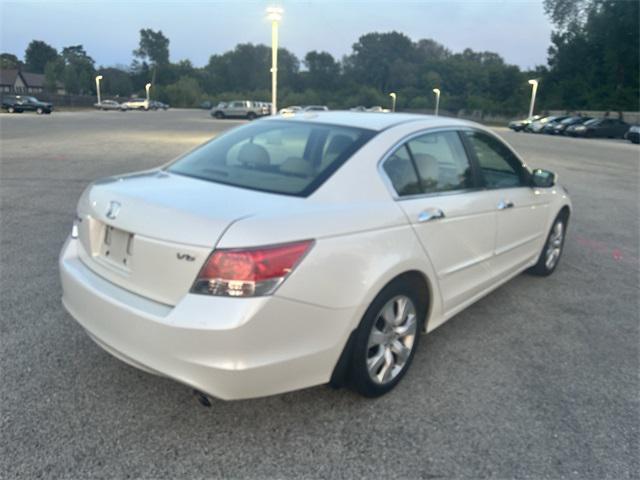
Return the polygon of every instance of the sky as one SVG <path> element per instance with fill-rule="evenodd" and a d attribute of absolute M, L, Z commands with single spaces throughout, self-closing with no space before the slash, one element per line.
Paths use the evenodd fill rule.
<path fill-rule="evenodd" d="M 270 28 L 264 9 L 273 2 L 236 0 L 199 1 L 133 0 L 86 0 L 64 1 L 0 0 L 0 51 L 12 53 L 23 59 L 25 49 L 32 39 L 43 40 L 59 50 L 64 46 L 82 44 L 98 66 L 129 65 L 142 28 L 160 29 L 170 40 L 170 57 L 173 62 L 187 58 L 196 66 L 204 66 L 211 55 L 226 52 L 239 43 L 270 43 Z M 544 13 L 541 0 L 281 0 L 275 2 L 285 10 L 280 28 L 280 45 L 295 53 L 300 59 L 310 50 L 327 51 L 337 58 L 349 53 L 360 35 L 371 32 L 400 31 L 415 41 L 424 38 L 432 38 L 454 52 L 469 48 L 479 51 L 496 51 L 509 63 L 527 68 L 546 63 L 547 49 L 550 43 L 551 25 Z"/>

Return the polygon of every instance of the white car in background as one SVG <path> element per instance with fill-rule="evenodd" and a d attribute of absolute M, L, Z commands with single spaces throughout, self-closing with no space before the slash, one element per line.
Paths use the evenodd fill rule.
<path fill-rule="evenodd" d="M 384 108 L 380 106 L 374 106 L 366 109 L 367 112 L 380 113 L 389 113 L 392 111 L 391 110 Z"/>
<path fill-rule="evenodd" d="M 132 98 L 127 101 L 121 104 L 128 109 L 133 110 L 143 110 L 148 111 L 150 107 L 150 103 L 146 99 L 140 98 Z"/>
<path fill-rule="evenodd" d="M 303 107 L 303 112 L 323 111 L 329 111 L 328 107 L 324 105 L 310 105 Z"/>
<path fill-rule="evenodd" d="M 128 109 L 127 105 L 121 104 L 114 100 L 102 100 L 101 102 L 94 104 L 94 108 L 105 111 L 114 110 L 123 111 L 127 111 Z"/>
<path fill-rule="evenodd" d="M 570 198 L 551 172 L 529 169 L 515 152 L 490 130 L 473 123 L 449 118 L 416 115 L 342 112 L 315 112 L 286 118 L 273 117 L 229 131 L 162 168 L 99 180 L 88 187 L 79 199 L 76 221 L 59 257 L 64 306 L 94 341 L 115 356 L 145 371 L 170 377 L 212 397 L 238 399 L 275 394 L 329 382 L 336 385 L 347 384 L 365 396 L 378 396 L 394 388 L 410 366 L 422 332 L 428 332 L 527 268 L 539 275 L 550 275 L 559 263 L 571 208 Z"/>
<path fill-rule="evenodd" d="M 299 106 L 291 106 L 280 109 L 278 113 L 281 115 L 290 115 L 298 113 L 303 111 L 303 107 Z"/>

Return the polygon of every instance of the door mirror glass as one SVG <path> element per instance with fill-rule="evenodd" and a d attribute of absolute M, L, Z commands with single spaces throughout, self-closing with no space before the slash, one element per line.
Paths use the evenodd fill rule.
<path fill-rule="evenodd" d="M 532 176 L 532 186 L 540 188 L 548 188 L 554 186 L 556 182 L 556 174 L 550 171 L 541 169 L 534 169 Z"/>

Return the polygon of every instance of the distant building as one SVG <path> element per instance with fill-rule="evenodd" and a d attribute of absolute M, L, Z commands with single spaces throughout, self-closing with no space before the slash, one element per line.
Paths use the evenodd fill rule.
<path fill-rule="evenodd" d="M 45 88 L 45 75 L 35 73 L 25 72 L 15 69 L 2 69 L 0 72 L 0 92 L 4 93 L 27 94 L 35 94 L 44 92 Z M 65 94 L 65 90 L 61 82 L 56 82 L 56 94 Z"/>

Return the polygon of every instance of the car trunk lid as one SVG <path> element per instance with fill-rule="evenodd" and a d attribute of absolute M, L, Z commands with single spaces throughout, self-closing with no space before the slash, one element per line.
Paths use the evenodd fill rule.
<path fill-rule="evenodd" d="M 290 198 L 237 188 L 160 171 L 153 171 L 96 182 L 85 191 L 78 205 L 80 250 L 83 262 L 96 273 L 117 285 L 140 295 L 168 305 L 175 305 L 190 289 L 202 265 L 228 227 L 236 221 L 266 208 L 278 207 Z"/>

